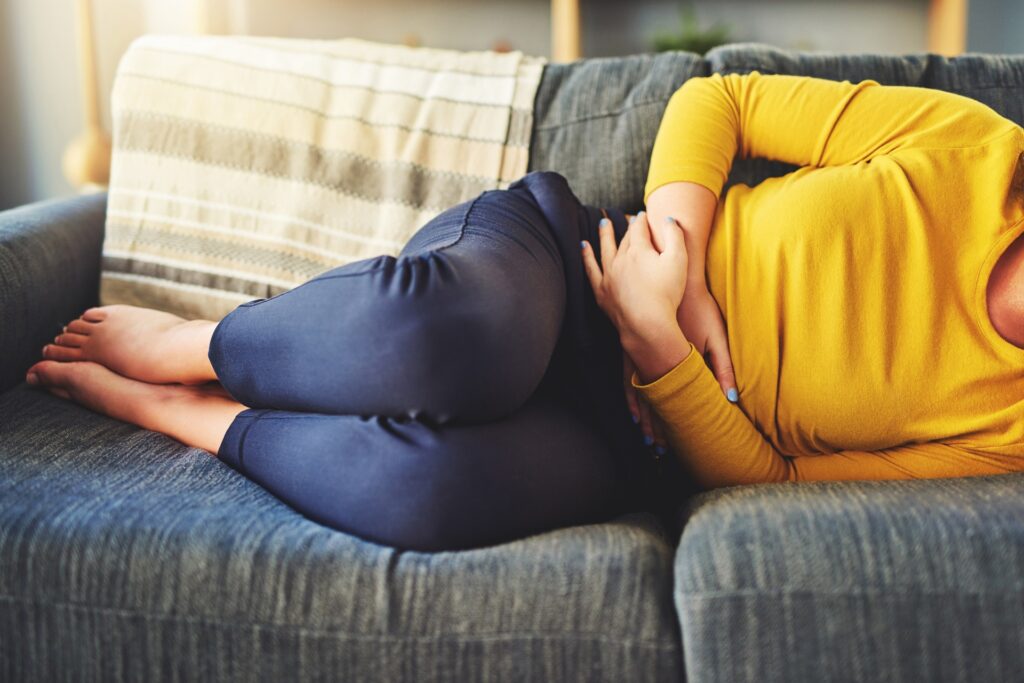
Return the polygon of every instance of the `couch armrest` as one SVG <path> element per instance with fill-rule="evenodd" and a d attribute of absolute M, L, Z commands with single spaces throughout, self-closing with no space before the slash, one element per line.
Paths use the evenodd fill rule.
<path fill-rule="evenodd" d="M 89 307 L 97 304 L 106 207 L 106 193 L 40 202 L 0 213 L 0 393 L 21 382 L 28 367 L 40 358 L 40 348 L 59 332 L 60 327 Z"/>

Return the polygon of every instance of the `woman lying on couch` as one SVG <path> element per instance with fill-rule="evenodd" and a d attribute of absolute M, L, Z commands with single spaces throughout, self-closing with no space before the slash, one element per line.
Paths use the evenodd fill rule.
<path fill-rule="evenodd" d="M 646 211 L 634 216 L 580 204 L 562 175 L 539 171 L 445 211 L 421 228 L 399 254 L 351 262 L 278 296 L 242 304 L 221 321 L 186 321 L 166 313 L 125 306 L 89 308 L 46 348 L 26 381 L 101 412 L 209 451 L 305 514 L 323 523 L 381 543 L 422 550 L 468 548 L 605 517 L 621 510 L 623 487 L 663 431 L 675 459 L 700 487 L 803 480 L 922 478 L 995 474 L 1024 469 L 1024 258 L 1020 126 L 975 100 L 937 90 L 767 74 L 691 78 L 671 98 L 656 140 L 645 195 Z M 802 168 L 751 187 L 736 184 L 718 201 L 735 155 L 782 160 Z"/>

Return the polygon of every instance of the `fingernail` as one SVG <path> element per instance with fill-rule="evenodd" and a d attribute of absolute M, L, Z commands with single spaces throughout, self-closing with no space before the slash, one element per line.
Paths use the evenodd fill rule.
<path fill-rule="evenodd" d="M 644 216 L 646 212 L 645 211 L 641 211 L 637 214 L 637 218 L 641 217 L 639 216 Z"/>
<path fill-rule="evenodd" d="M 37 385 L 39 381 L 36 373 L 31 372 L 26 375 L 26 383 L 30 385 Z"/>
<path fill-rule="evenodd" d="M 637 424 L 639 423 L 639 418 L 636 414 L 632 414 L 631 416 L 634 423 Z"/>
<path fill-rule="evenodd" d="M 666 448 L 663 446 L 659 445 L 655 447 L 655 450 L 658 455 L 664 455 L 666 452 Z"/>
<path fill-rule="evenodd" d="M 655 442 L 654 441 L 653 437 L 649 435 L 645 435 L 644 437 L 644 441 L 645 445 L 649 446 L 653 444 Z"/>
<path fill-rule="evenodd" d="M 675 223 L 675 219 L 671 216 L 666 216 L 665 218 L 665 222 L 673 224 Z"/>
<path fill-rule="evenodd" d="M 585 250 L 587 247 L 587 243 L 586 241 L 582 241 L 580 242 L 581 248 Z"/>
<path fill-rule="evenodd" d="M 631 224 L 636 220 L 637 216 L 636 213 L 629 218 L 629 223 Z"/>
<path fill-rule="evenodd" d="M 733 387 L 727 391 L 727 396 L 728 400 L 734 403 L 738 401 L 738 394 L 737 389 Z"/>
<path fill-rule="evenodd" d="M 601 227 L 607 227 L 611 226 L 611 221 L 607 218 L 602 218 L 599 223 L 600 228 Z"/>

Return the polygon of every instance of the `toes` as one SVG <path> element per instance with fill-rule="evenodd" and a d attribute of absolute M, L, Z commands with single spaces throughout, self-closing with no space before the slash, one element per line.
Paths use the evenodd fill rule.
<path fill-rule="evenodd" d="M 88 340 L 88 336 L 80 334 L 68 332 L 63 334 L 57 335 L 54 340 L 55 344 L 66 347 L 71 347 L 76 348 L 80 347 Z"/>
<path fill-rule="evenodd" d="M 43 360 L 36 363 L 27 370 L 26 377 L 26 382 L 33 385 L 54 386 L 63 386 L 65 383 L 61 363 L 47 360 Z"/>
<path fill-rule="evenodd" d="M 65 367 L 60 362 L 46 361 L 40 361 L 28 369 L 26 376 L 26 383 L 44 388 L 52 394 L 64 399 L 71 399 L 70 393 L 66 388 L 67 382 L 64 371 Z"/>
<path fill-rule="evenodd" d="M 53 344 L 48 344 L 42 348 L 42 356 L 44 359 L 58 361 L 69 361 L 84 360 L 81 349 Z"/>
<path fill-rule="evenodd" d="M 79 318 L 70 322 L 64 329 L 65 332 L 72 332 L 78 334 L 87 335 L 91 333 L 94 327 L 95 323 L 93 323 Z"/>
<path fill-rule="evenodd" d="M 81 319 L 87 322 L 99 322 L 105 319 L 109 312 L 103 307 L 89 308 L 82 314 Z"/>

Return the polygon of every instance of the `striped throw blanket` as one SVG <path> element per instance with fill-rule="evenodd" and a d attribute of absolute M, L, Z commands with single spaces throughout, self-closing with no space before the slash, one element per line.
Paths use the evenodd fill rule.
<path fill-rule="evenodd" d="M 240 303 L 281 293 L 332 267 L 381 254 L 396 255 L 411 235 L 434 215 L 485 190 L 504 188 L 527 171 L 533 102 L 546 60 L 520 53 L 472 52 L 398 46 L 353 39 L 326 41 L 240 37 L 147 36 L 134 41 L 119 65 L 113 92 L 114 147 L 104 250 L 101 303 L 135 303 L 188 317 L 218 320 Z"/>

